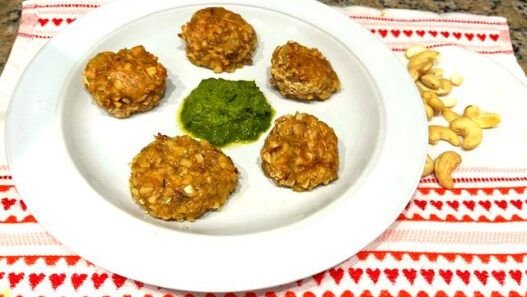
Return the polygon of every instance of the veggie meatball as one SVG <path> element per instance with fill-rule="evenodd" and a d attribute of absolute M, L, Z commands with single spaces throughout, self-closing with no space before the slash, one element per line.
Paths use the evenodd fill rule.
<path fill-rule="evenodd" d="M 165 220 L 193 221 L 203 215 L 206 211 L 220 208 L 237 186 L 238 180 L 238 172 L 231 159 L 222 152 L 205 141 L 197 141 L 188 136 L 169 137 L 159 134 L 155 140 L 143 149 L 133 160 L 131 166 L 131 175 L 129 183 L 132 195 L 136 202 L 151 216 Z"/>
<path fill-rule="evenodd" d="M 186 55 L 193 64 L 211 69 L 217 73 L 224 72 L 233 72 L 238 68 L 252 64 L 252 57 L 256 47 L 257 41 L 257 37 L 255 31 L 252 26 L 245 21 L 240 15 L 220 7 L 211 7 L 200 10 L 195 13 L 187 24 L 182 26 L 182 31 L 179 35 L 186 43 Z"/>
<path fill-rule="evenodd" d="M 166 87 L 167 72 L 163 65 L 157 62 L 158 58 L 145 50 L 144 46 L 137 46 L 130 49 L 123 49 L 116 53 L 112 52 L 102 52 L 98 54 L 88 62 L 84 72 L 84 85 L 98 105 L 114 116 L 120 118 L 126 118 L 135 113 L 147 111 L 158 105 L 164 94 Z"/>
<path fill-rule="evenodd" d="M 296 191 L 309 191 L 321 184 L 326 185 L 338 178 L 339 159 L 338 150 L 338 140 L 332 128 L 312 115 L 304 113 L 297 113 L 293 115 L 286 115 L 275 120 L 275 125 L 268 136 L 260 153 L 262 161 L 262 167 L 267 176 L 271 177 L 277 185 L 289 187 Z"/>
<path fill-rule="evenodd" d="M 302 100 L 325 100 L 340 89 L 340 82 L 329 61 L 316 49 L 311 49 L 299 44 L 295 42 L 289 41 L 288 43 L 275 49 L 272 56 L 271 64 L 271 84 L 275 86 L 284 97 Z"/>

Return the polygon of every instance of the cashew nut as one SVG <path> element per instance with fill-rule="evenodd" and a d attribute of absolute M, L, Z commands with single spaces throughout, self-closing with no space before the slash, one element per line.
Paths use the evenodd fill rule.
<path fill-rule="evenodd" d="M 419 92 L 421 95 L 422 97 L 424 93 L 424 92 L 429 91 L 430 91 L 432 90 L 425 86 L 424 85 L 423 83 L 418 80 L 416 81 L 415 82 Z"/>
<path fill-rule="evenodd" d="M 440 98 L 432 91 L 424 91 L 422 94 L 422 98 L 424 102 L 430 106 L 433 110 L 434 111 L 434 115 L 438 115 L 444 107 L 444 105 Z"/>
<path fill-rule="evenodd" d="M 462 116 L 450 122 L 450 128 L 458 135 L 463 136 L 463 141 L 461 147 L 466 150 L 471 150 L 478 146 L 481 143 L 483 134 L 482 135 L 482 130 L 476 122 L 465 116 Z"/>
<path fill-rule="evenodd" d="M 411 76 L 414 81 L 418 80 L 421 75 L 432 68 L 433 64 L 433 62 L 429 61 L 425 61 L 425 62 L 411 66 L 408 63 L 408 70 Z"/>
<path fill-rule="evenodd" d="M 448 97 L 447 98 L 443 98 L 441 99 L 445 108 L 451 108 L 456 106 L 458 100 L 456 98 Z"/>
<path fill-rule="evenodd" d="M 440 86 L 438 89 L 434 90 L 437 95 L 442 96 L 448 95 L 451 92 L 452 88 L 452 82 L 446 79 L 440 79 Z"/>
<path fill-rule="evenodd" d="M 429 139 L 429 144 L 435 145 L 440 140 L 442 140 L 446 141 L 455 146 L 459 146 L 461 144 L 458 135 L 452 129 L 445 127 L 437 125 L 431 125 L 428 127 Z"/>
<path fill-rule="evenodd" d="M 440 88 L 441 86 L 441 84 L 440 79 L 433 75 L 427 74 L 420 76 L 420 81 L 427 87 L 431 89 L 436 90 Z"/>
<path fill-rule="evenodd" d="M 425 72 L 425 74 L 429 74 L 437 77 L 440 78 L 444 75 L 444 70 L 440 68 L 433 68 Z"/>
<path fill-rule="evenodd" d="M 464 112 L 464 116 L 468 117 L 474 121 L 478 124 L 480 128 L 485 129 L 492 128 L 498 125 L 501 121 L 501 117 L 497 113 L 481 112 L 478 106 L 470 105 L 465 108 Z"/>
<path fill-rule="evenodd" d="M 405 55 L 408 59 L 418 54 L 427 50 L 427 49 L 425 46 L 421 45 L 417 44 L 419 45 L 413 45 L 407 48 Z"/>
<path fill-rule="evenodd" d="M 427 156 L 425 164 L 422 175 L 422 177 L 428 176 L 430 174 L 434 171 L 434 163 L 430 155 L 427 155 Z"/>
<path fill-rule="evenodd" d="M 443 118 L 449 123 L 450 123 L 454 120 L 460 117 L 461 115 L 455 112 L 448 108 L 444 108 L 446 109 L 443 109 L 441 113 L 442 113 Z"/>
<path fill-rule="evenodd" d="M 455 86 L 460 86 L 462 83 L 464 79 L 463 75 L 462 74 L 458 72 L 455 72 L 451 74 L 450 79 L 451 83 Z"/>
<path fill-rule="evenodd" d="M 438 181 L 441 186 L 447 189 L 453 189 L 453 182 L 452 173 L 458 166 L 462 162 L 461 156 L 457 153 L 453 151 L 448 151 L 441 154 L 436 160 L 434 164 L 434 172 L 436 177 Z"/>
<path fill-rule="evenodd" d="M 424 106 L 426 114 L 427 120 L 429 121 L 433 118 L 434 114 L 434 112 L 431 106 L 426 103 L 424 103 Z"/>
<path fill-rule="evenodd" d="M 409 58 L 408 69 L 413 68 L 418 65 L 421 65 L 427 62 L 431 62 L 433 63 L 439 56 L 439 52 L 431 50 L 425 50 Z M 428 69 L 424 71 L 428 71 L 430 69 Z"/>

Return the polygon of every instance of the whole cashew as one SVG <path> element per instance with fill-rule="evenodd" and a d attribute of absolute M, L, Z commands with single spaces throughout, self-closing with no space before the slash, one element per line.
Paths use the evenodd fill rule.
<path fill-rule="evenodd" d="M 465 116 L 462 116 L 450 122 L 450 128 L 457 134 L 463 137 L 463 141 L 461 147 L 466 150 L 471 150 L 478 146 L 481 143 L 483 134 L 482 135 L 482 130 L 476 122 Z"/>
<path fill-rule="evenodd" d="M 434 114 L 434 112 L 432 108 L 429 104 L 425 103 L 424 102 L 425 113 L 426 111 L 427 120 L 429 121 L 433 118 Z"/>
<path fill-rule="evenodd" d="M 424 74 L 428 74 L 438 77 L 436 78 L 441 78 L 444 74 L 444 70 L 440 68 L 433 68 L 429 70 Z"/>
<path fill-rule="evenodd" d="M 444 105 L 440 98 L 432 91 L 424 91 L 422 95 L 422 98 L 424 101 L 426 103 L 433 109 L 434 113 L 434 115 L 438 115 L 444 107 Z"/>
<path fill-rule="evenodd" d="M 441 86 L 441 84 L 440 79 L 433 75 L 429 74 L 425 74 L 420 77 L 420 81 L 427 87 L 431 89 L 436 90 L 440 88 Z"/>
<path fill-rule="evenodd" d="M 459 146 L 460 145 L 460 141 L 458 135 L 451 129 L 446 127 L 435 125 L 431 125 L 428 127 L 429 135 L 429 144 L 435 145 L 439 140 L 442 140 L 446 141 L 455 146 Z"/>
<path fill-rule="evenodd" d="M 464 116 L 468 117 L 474 121 L 478 124 L 480 128 L 485 129 L 492 128 L 498 125 L 501 121 L 501 117 L 497 113 L 481 112 L 478 106 L 470 105 L 465 108 L 464 112 Z"/>
<path fill-rule="evenodd" d="M 440 79 L 440 86 L 439 88 L 435 90 L 435 93 L 440 96 L 444 96 L 449 94 L 452 90 L 453 86 L 451 81 L 446 79 Z"/>
<path fill-rule="evenodd" d="M 418 80 L 420 76 L 432 68 L 435 60 L 439 55 L 438 51 L 426 50 L 422 51 L 416 50 L 419 53 L 409 53 L 414 55 L 409 57 L 409 61 L 407 67 L 410 74 L 414 81 Z"/>
<path fill-rule="evenodd" d="M 423 177 L 430 175 L 434 170 L 434 163 L 430 155 L 427 155 L 426 161 L 425 164 L 423 171 L 422 176 Z"/>
<path fill-rule="evenodd" d="M 436 160 L 434 166 L 434 172 L 436 177 L 438 181 L 441 186 L 447 189 L 453 189 L 453 182 L 452 173 L 458 166 L 462 162 L 461 156 L 457 153 L 453 151 L 448 151 L 441 154 Z"/>
<path fill-rule="evenodd" d="M 411 68 L 409 64 L 408 66 L 408 70 L 413 80 L 416 81 L 420 78 L 422 74 L 431 69 L 433 65 L 433 62 L 429 61 L 422 62 L 424 63 L 413 65 Z"/>
<path fill-rule="evenodd" d="M 410 57 L 409 61 L 408 66 L 409 69 L 426 62 L 431 62 L 433 63 L 439 56 L 439 52 L 432 50 L 425 50 L 411 57 Z M 428 71 L 429 69 L 425 70 Z"/>
<path fill-rule="evenodd" d="M 405 55 L 408 59 L 418 54 L 427 50 L 427 49 L 425 46 L 417 44 L 418 45 L 409 46 L 405 52 Z"/>
<path fill-rule="evenodd" d="M 442 113 L 443 118 L 449 123 L 450 123 L 454 120 L 460 117 L 461 117 L 461 115 L 455 112 L 448 108 L 444 108 L 446 109 L 443 109 L 441 113 Z"/>
<path fill-rule="evenodd" d="M 455 72 L 450 76 L 450 80 L 454 86 L 460 86 L 462 83 L 464 79 L 463 75 L 457 72 Z"/>

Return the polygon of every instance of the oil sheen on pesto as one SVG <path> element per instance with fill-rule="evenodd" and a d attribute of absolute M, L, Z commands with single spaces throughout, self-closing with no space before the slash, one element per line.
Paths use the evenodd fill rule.
<path fill-rule="evenodd" d="M 184 129 L 196 137 L 204 139 L 213 145 L 221 147 L 231 143 L 255 140 L 270 127 L 273 111 L 267 100 L 254 81 L 233 81 L 221 79 L 209 78 L 202 81 L 190 94 L 184 101 L 180 116 L 180 121 Z"/>

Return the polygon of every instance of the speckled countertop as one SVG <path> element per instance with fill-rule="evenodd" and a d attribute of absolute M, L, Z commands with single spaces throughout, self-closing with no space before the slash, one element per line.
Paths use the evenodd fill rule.
<path fill-rule="evenodd" d="M 334 5 L 359 5 L 377 8 L 401 8 L 434 11 L 435 12 L 463 12 L 486 15 L 499 15 L 507 18 L 510 26 L 514 49 L 517 59 L 524 70 L 527 74 L 527 0 L 320 0 L 326 3 Z M 2 71 L 10 51 L 13 42 L 17 32 L 22 0 L 0 0 L 0 72 Z"/>

